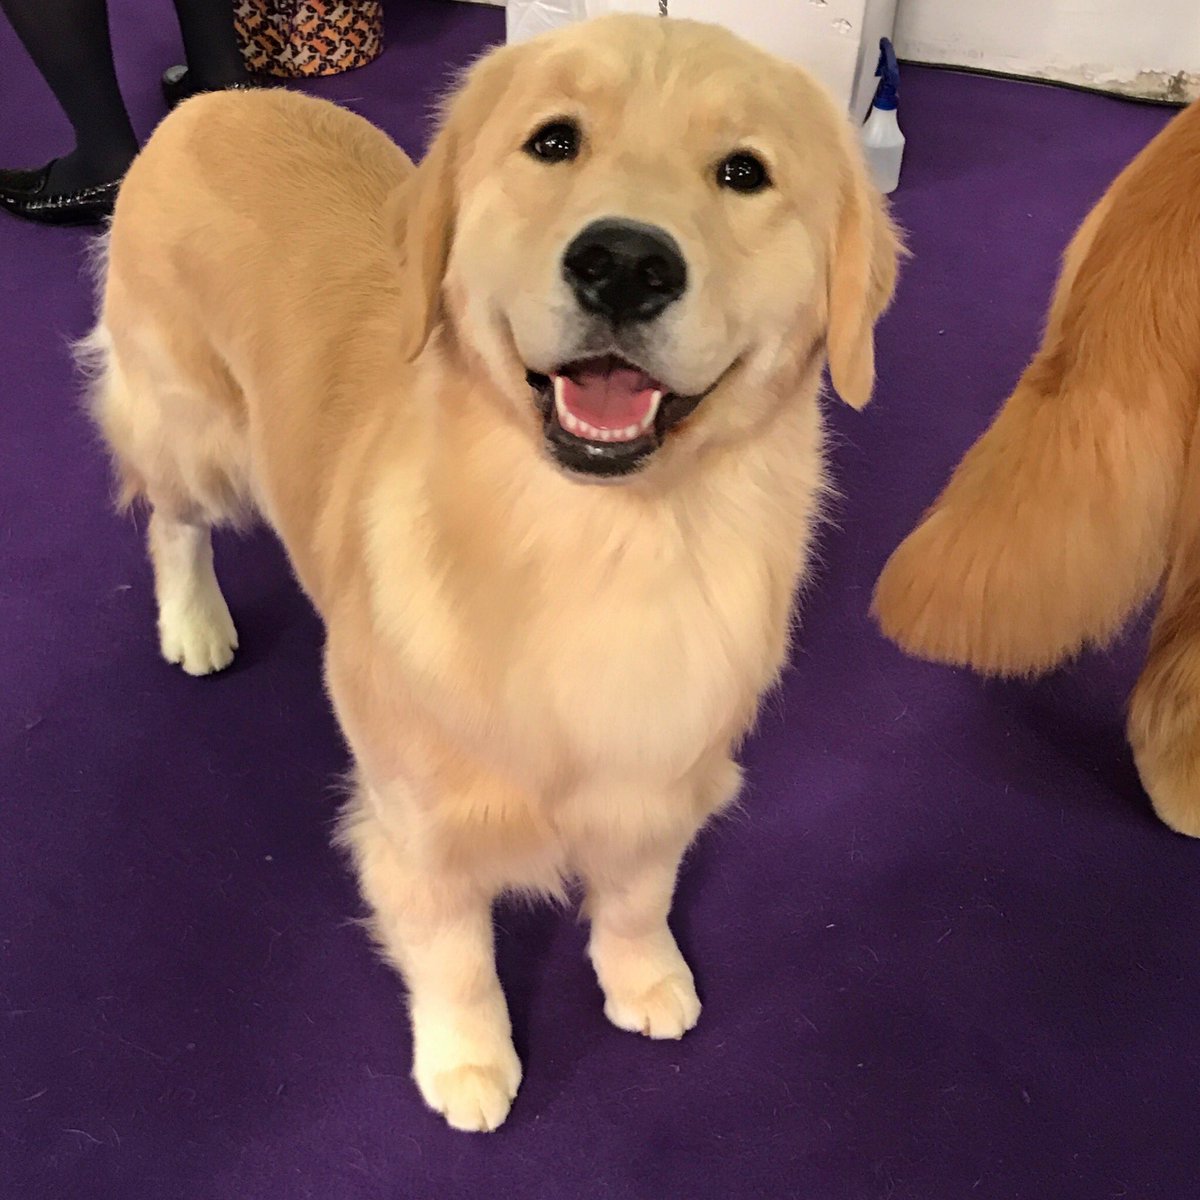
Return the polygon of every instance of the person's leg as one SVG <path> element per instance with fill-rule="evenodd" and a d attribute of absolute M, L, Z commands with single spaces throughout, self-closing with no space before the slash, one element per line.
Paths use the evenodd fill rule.
<path fill-rule="evenodd" d="M 248 76 L 235 31 L 232 0 L 174 0 L 184 45 L 189 74 L 196 87 L 216 90 L 247 81 Z"/>
<path fill-rule="evenodd" d="M 47 195 L 68 194 L 121 178 L 137 150 L 137 141 L 120 93 L 114 69 L 105 0 L 0 0 L 0 5 L 69 120 L 76 135 L 76 148 L 53 163 L 43 189 Z"/>
<path fill-rule="evenodd" d="M 169 67 L 162 78 L 164 97 L 171 108 L 193 95 L 202 92 L 248 86 L 250 80 L 235 31 L 232 0 L 173 0 L 185 48 L 186 64 Z"/>

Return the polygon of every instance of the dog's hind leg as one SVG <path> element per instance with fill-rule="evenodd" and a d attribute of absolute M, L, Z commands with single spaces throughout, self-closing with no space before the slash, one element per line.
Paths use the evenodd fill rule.
<path fill-rule="evenodd" d="M 165 661 L 178 664 L 190 675 L 203 675 L 221 670 L 230 664 L 238 644 L 237 634 L 214 570 L 210 525 L 169 515 L 156 507 L 151 514 L 148 531 L 149 550 L 154 572 L 160 650 Z"/>
<path fill-rule="evenodd" d="M 160 648 L 163 657 L 193 675 L 209 674 L 230 665 L 238 638 L 214 571 L 211 526 L 235 519 L 246 509 L 247 457 L 243 415 L 227 373 L 194 346 L 185 353 L 142 323 L 135 334 L 114 337 L 102 323 L 79 349 L 93 376 L 91 409 L 112 454 L 120 483 L 120 502 L 125 508 L 140 499 L 149 504 L 148 546 L 154 574 Z"/>
<path fill-rule="evenodd" d="M 1148 660 L 1131 698 L 1128 733 L 1141 779 L 1161 819 L 1175 831 L 1200 838 L 1200 445 L 1194 432 L 1172 550 L 1172 559 L 1161 604 L 1154 626 Z"/>

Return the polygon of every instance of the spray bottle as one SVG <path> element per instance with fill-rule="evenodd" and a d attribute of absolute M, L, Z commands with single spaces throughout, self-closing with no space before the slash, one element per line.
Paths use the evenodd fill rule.
<path fill-rule="evenodd" d="M 881 192 L 888 194 L 895 190 L 899 182 L 905 139 L 898 124 L 897 101 L 899 82 L 899 69 L 893 45 L 888 38 L 881 38 L 879 63 L 875 73 L 880 79 L 870 112 L 861 132 L 863 145 L 871 175 Z"/>

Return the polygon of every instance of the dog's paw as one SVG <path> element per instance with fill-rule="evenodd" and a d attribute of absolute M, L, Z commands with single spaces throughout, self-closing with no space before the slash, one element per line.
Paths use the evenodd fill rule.
<path fill-rule="evenodd" d="M 467 1064 L 436 1073 L 425 1083 L 418 1082 L 427 1105 L 442 1115 L 452 1128 L 465 1132 L 491 1132 L 498 1128 L 507 1117 L 521 1080 L 521 1067 L 513 1052 L 509 1061 L 485 1066 Z"/>
<path fill-rule="evenodd" d="M 623 994 L 615 989 L 606 993 L 605 1014 L 609 1021 L 619 1028 L 655 1039 L 679 1039 L 697 1023 L 701 1010 L 701 1005 L 691 976 L 673 974 L 663 978 L 646 990 L 631 994 Z"/>
<path fill-rule="evenodd" d="M 454 1064 L 420 1063 L 413 1074 L 426 1104 L 443 1116 L 452 1128 L 466 1132 L 492 1132 L 506 1119 L 520 1084 L 522 1075 L 520 1061 L 509 1043 L 488 1062 L 465 1062 Z"/>
<path fill-rule="evenodd" d="M 645 936 L 626 939 L 601 927 L 594 927 L 589 952 L 605 997 L 605 1015 L 616 1027 L 657 1039 L 679 1039 L 697 1023 L 701 1009 L 692 974 L 667 927 L 664 923 L 659 929 Z"/>
<path fill-rule="evenodd" d="M 160 650 L 166 662 L 180 665 L 188 675 L 201 676 L 222 670 L 231 663 L 238 645 L 237 633 L 223 597 L 217 592 L 214 596 L 194 597 L 187 604 L 165 604 L 160 612 L 159 623 Z"/>
<path fill-rule="evenodd" d="M 457 1005 L 423 1003 L 413 1008 L 414 1059 L 413 1076 L 427 1105 L 443 1116 L 452 1128 L 467 1132 L 491 1132 L 500 1126 L 507 1116 L 522 1079 L 521 1064 L 512 1045 L 507 1013 L 498 992 L 491 1003 Z"/>

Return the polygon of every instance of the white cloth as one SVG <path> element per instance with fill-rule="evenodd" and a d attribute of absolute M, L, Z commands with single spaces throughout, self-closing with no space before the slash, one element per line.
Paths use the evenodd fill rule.
<path fill-rule="evenodd" d="M 507 0 L 506 9 L 507 39 L 509 43 L 520 42 L 571 22 L 602 15 L 615 11 L 625 11 L 659 15 L 659 0 Z"/>

